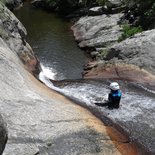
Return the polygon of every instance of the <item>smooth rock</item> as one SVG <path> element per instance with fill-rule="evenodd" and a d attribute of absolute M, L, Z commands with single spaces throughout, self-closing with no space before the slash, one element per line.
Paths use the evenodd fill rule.
<path fill-rule="evenodd" d="M 94 7 L 89 9 L 88 15 L 92 16 L 101 15 L 103 14 L 103 7 L 99 6 L 100 7 Z"/>
<path fill-rule="evenodd" d="M 14 15 L 11 11 L 4 6 L 4 4 L 0 3 L 0 34 L 2 38 L 11 50 L 18 54 L 18 55 L 23 62 L 24 64 L 31 65 L 30 70 L 32 72 L 39 69 L 36 67 L 38 63 L 36 58 L 30 46 L 26 41 L 25 38 L 27 34 L 26 30 L 22 24 Z M 30 64 L 30 60 L 31 61 L 37 62 L 34 64 Z"/>
<path fill-rule="evenodd" d="M 75 38 L 81 48 L 93 48 L 105 47 L 109 46 L 113 44 L 117 41 L 121 34 L 121 28 L 117 23 L 122 15 L 123 14 L 116 14 L 107 16 L 109 15 L 93 16 L 95 17 L 89 16 L 88 18 L 88 16 L 80 18 L 72 27 L 72 29 L 74 33 Z"/>
<path fill-rule="evenodd" d="M 113 45 L 109 50 L 108 53 L 107 57 L 104 59 L 109 60 L 116 59 L 118 60 L 114 62 L 122 62 L 128 64 L 132 64 L 140 67 L 149 71 L 154 74 L 155 74 L 155 35 L 155 29 L 147 31 L 145 31 L 123 41 L 118 44 Z"/>

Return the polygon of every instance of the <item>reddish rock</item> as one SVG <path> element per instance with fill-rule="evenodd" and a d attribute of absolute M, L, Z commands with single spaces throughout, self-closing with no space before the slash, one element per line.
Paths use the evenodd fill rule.
<path fill-rule="evenodd" d="M 93 68 L 85 73 L 84 76 L 85 79 L 89 78 L 102 79 L 118 79 L 134 81 L 139 83 L 148 84 L 152 86 L 155 86 L 155 76 L 150 73 L 147 71 L 136 66 L 132 65 L 125 64 L 121 63 L 123 64 L 113 64 L 101 65 L 95 68 Z"/>

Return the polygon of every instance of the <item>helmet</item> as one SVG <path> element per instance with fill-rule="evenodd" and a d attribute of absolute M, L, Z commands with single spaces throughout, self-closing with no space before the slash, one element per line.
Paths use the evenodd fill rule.
<path fill-rule="evenodd" d="M 116 82 L 112 82 L 109 87 L 111 88 L 109 89 L 115 90 L 119 90 L 120 88 L 118 83 Z"/>

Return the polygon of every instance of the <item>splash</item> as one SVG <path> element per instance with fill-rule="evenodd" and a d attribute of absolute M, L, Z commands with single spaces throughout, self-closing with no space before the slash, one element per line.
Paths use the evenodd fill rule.
<path fill-rule="evenodd" d="M 42 78 L 44 74 L 44 79 L 46 76 L 46 81 L 48 79 L 55 80 L 57 74 L 55 70 L 53 68 L 45 67 L 42 63 L 40 64 L 42 72 L 41 75 Z"/>

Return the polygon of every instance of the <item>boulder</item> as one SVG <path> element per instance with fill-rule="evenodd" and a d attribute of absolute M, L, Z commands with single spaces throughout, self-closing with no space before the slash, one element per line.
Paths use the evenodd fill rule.
<path fill-rule="evenodd" d="M 114 7 L 118 7 L 122 5 L 122 1 L 120 0 L 108 0 L 107 2 L 110 6 Z"/>
<path fill-rule="evenodd" d="M 120 0 L 108 0 L 105 2 L 104 11 L 109 14 L 114 14 L 122 12 L 125 8 L 126 6 L 122 4 L 124 3 Z"/>
<path fill-rule="evenodd" d="M 27 43 L 25 38 L 26 38 L 27 33 L 26 30 L 22 24 L 14 15 L 11 11 L 4 6 L 4 4 L 0 3 L 0 33 L 1 37 L 9 47 L 12 50 L 16 53 L 17 53 L 19 57 L 20 57 L 24 64 L 29 65 L 30 63 L 32 64 L 30 68 L 29 68 L 31 72 L 34 72 L 39 69 L 37 68 L 38 62 L 31 48 L 28 43 Z M 33 65 L 31 62 L 31 61 L 35 62 Z"/>
<path fill-rule="evenodd" d="M 155 29 L 147 31 L 145 31 L 141 33 L 137 34 L 132 37 L 125 40 L 119 43 L 114 45 L 110 48 L 106 57 L 105 60 L 110 60 L 115 59 L 116 61 L 114 62 L 122 62 L 128 64 L 132 64 L 140 67 L 149 71 L 154 74 L 155 74 L 155 35 Z"/>
<path fill-rule="evenodd" d="M 93 48 L 106 47 L 111 45 L 115 43 L 121 35 L 121 27 L 117 24 L 120 19 L 120 18 L 122 15 L 123 14 L 105 15 L 106 14 L 99 16 L 89 16 L 83 17 L 74 24 L 71 29 L 73 30 L 76 41 L 80 44 L 78 44 L 80 48 Z"/>
<path fill-rule="evenodd" d="M 103 7 L 99 6 L 100 7 L 94 7 L 89 9 L 88 15 L 91 16 L 102 15 L 103 13 Z"/>

